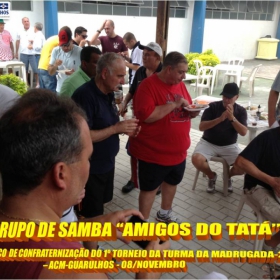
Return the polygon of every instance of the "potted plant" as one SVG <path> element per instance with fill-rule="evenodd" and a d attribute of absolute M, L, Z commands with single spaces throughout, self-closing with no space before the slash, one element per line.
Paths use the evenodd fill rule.
<path fill-rule="evenodd" d="M 20 95 L 22 95 L 26 93 L 27 91 L 27 85 L 20 78 L 13 74 L 6 74 L 4 75 L 0 75 L 0 84 L 2 84 L 9 87 L 19 94 Z"/>

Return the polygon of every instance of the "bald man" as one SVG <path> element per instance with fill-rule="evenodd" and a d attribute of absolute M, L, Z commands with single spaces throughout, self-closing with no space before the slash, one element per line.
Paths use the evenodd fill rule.
<path fill-rule="evenodd" d="M 93 36 L 90 42 L 91 45 L 100 45 L 101 43 L 102 48 L 102 52 L 103 54 L 109 52 L 119 53 L 123 53 L 124 56 L 128 56 L 128 50 L 123 41 L 122 37 L 116 34 L 114 30 L 115 28 L 114 22 L 111 20 L 105 20 L 102 25 L 96 32 Z M 103 30 L 105 30 L 106 36 L 99 36 Z"/>

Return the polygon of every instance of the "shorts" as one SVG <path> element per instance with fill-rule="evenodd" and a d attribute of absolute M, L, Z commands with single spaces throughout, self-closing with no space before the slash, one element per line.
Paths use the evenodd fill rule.
<path fill-rule="evenodd" d="M 277 201 L 274 194 L 273 190 L 269 190 L 261 186 L 258 185 L 249 190 L 244 188 L 244 192 L 246 196 L 250 203 L 252 203 L 262 214 L 267 220 L 273 223 L 279 223 L 280 221 L 280 205 Z"/>
<path fill-rule="evenodd" d="M 196 147 L 193 153 L 194 154 L 200 154 L 205 157 L 208 162 L 210 161 L 211 157 L 221 157 L 227 161 L 228 165 L 232 165 L 241 151 L 237 143 L 231 145 L 223 146 L 219 146 L 212 144 L 205 140 L 201 138 Z"/>
<path fill-rule="evenodd" d="M 176 186 L 181 182 L 184 175 L 185 168 L 186 164 L 186 160 L 179 164 L 171 166 L 166 166 L 160 165 L 153 163 L 149 163 L 132 157 L 132 167 L 135 178 L 135 186 L 141 190 L 146 191 L 152 191 L 156 189 L 164 182 L 170 185 Z"/>
<path fill-rule="evenodd" d="M 103 215 L 104 211 L 104 204 L 111 201 L 113 197 L 114 181 L 114 167 L 112 170 L 106 173 L 102 174 L 90 174 L 85 188 L 86 192 L 81 204 L 82 208 L 80 212 L 81 215 L 87 218 L 94 217 L 99 215 Z"/>

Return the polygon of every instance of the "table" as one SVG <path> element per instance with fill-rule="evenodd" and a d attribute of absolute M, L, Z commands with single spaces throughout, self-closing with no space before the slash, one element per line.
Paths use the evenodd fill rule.
<path fill-rule="evenodd" d="M 244 69 L 244 66 L 242 65 L 223 64 L 222 64 L 217 64 L 213 69 L 213 75 L 211 87 L 211 96 L 213 91 L 214 85 L 218 79 L 218 72 L 221 71 L 233 71 L 237 73 L 237 83 L 238 87 L 240 85 L 240 81 L 243 69 Z"/>
<path fill-rule="evenodd" d="M 263 131 L 268 129 L 269 128 L 268 121 L 258 121 L 256 126 L 253 126 L 253 125 L 249 123 L 247 126 L 249 133 L 249 139 L 248 143 L 250 143 L 256 136 L 257 132 Z"/>
<path fill-rule="evenodd" d="M 22 78 L 25 83 L 27 83 L 26 76 L 26 68 L 24 63 L 20 61 L 0 61 L 0 68 L 3 68 L 7 70 L 8 73 L 7 65 L 8 65 L 12 66 L 13 70 L 13 73 L 15 73 L 14 68 L 19 68 L 19 77 Z"/>

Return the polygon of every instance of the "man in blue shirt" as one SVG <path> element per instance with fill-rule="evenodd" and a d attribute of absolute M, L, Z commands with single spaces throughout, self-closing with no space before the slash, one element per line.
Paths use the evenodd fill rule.
<path fill-rule="evenodd" d="M 114 95 L 113 91 L 116 90 L 118 85 L 123 84 L 126 71 L 124 59 L 120 55 L 113 53 L 107 53 L 99 59 L 96 69 L 96 77 L 83 85 L 76 90 L 72 96 L 72 99 L 83 108 L 87 115 L 91 136 L 95 151 L 90 160 L 90 173 L 88 181 L 86 185 L 86 192 L 85 197 L 82 202 L 82 209 L 80 214 L 86 217 L 92 217 L 102 215 L 104 211 L 103 204 L 111 201 L 113 197 L 115 158 L 119 150 L 119 138 L 118 134 L 125 133 L 131 136 L 135 136 L 139 133 L 138 120 L 134 119 L 120 121 L 117 107 L 114 99 Z"/>

